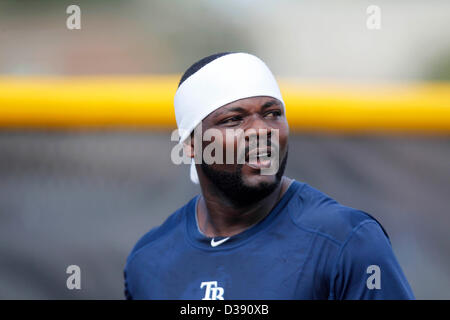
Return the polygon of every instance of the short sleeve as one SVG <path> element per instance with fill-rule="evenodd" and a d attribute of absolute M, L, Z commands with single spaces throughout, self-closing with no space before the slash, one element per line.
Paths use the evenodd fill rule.
<path fill-rule="evenodd" d="M 331 286 L 330 299 L 347 299 L 351 300 L 370 299 L 381 299 L 385 300 L 392 299 L 398 300 L 409 299 L 415 299 L 409 284 L 395 256 L 388 238 L 378 223 L 373 220 L 362 222 L 354 229 L 343 244 L 340 250 L 331 279 Z"/>

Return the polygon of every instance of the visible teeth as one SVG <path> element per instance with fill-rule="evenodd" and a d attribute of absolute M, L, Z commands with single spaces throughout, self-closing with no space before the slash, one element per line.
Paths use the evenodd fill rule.
<path fill-rule="evenodd" d="M 246 157 L 248 159 L 257 158 L 255 159 L 271 157 L 271 152 L 269 151 L 261 151 L 261 153 L 251 151 Z M 256 151 L 255 149 L 254 151 Z"/>

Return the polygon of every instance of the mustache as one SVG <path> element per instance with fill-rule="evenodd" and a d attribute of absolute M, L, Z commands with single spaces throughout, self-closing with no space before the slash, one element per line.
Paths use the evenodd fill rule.
<path fill-rule="evenodd" d="M 272 141 L 273 139 L 269 138 L 265 143 L 260 140 L 262 139 L 257 139 L 253 145 L 247 142 L 245 144 L 245 148 L 238 146 L 238 160 L 244 160 L 248 162 L 250 157 L 257 158 L 262 155 L 270 158 L 279 156 L 279 152 L 280 148 L 278 141 Z"/>

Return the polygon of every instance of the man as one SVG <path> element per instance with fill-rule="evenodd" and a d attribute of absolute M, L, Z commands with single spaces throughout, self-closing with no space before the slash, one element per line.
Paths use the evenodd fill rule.
<path fill-rule="evenodd" d="M 288 156 L 288 138 L 289 130 L 283 101 L 275 79 L 265 64 L 255 56 L 244 53 L 221 53 L 204 58 L 189 68 L 181 79 L 175 98 L 175 108 L 181 143 L 187 156 L 192 158 L 191 179 L 200 183 L 201 193 L 175 212 L 160 226 L 153 229 L 141 238 L 128 257 L 125 269 L 125 291 L 127 299 L 414 299 L 413 293 L 394 255 L 387 235 L 379 223 L 367 213 L 344 206 L 309 185 L 283 176 Z M 227 130 L 252 130 L 258 141 L 256 145 L 250 143 L 250 134 L 239 141 L 237 134 L 231 139 L 194 139 L 196 128 L 222 133 L 225 137 Z M 235 152 L 231 161 L 208 163 L 202 160 L 209 145 L 214 142 L 220 144 L 225 153 L 231 149 Z M 261 173 L 275 162 L 280 164 L 272 174 Z M 238 163 L 237 158 L 243 154 L 244 162 Z"/>

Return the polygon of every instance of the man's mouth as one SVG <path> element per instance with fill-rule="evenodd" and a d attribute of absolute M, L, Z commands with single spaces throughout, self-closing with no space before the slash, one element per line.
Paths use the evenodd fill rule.
<path fill-rule="evenodd" d="M 245 159 L 246 165 L 250 167 L 255 169 L 270 168 L 272 160 L 271 158 L 272 152 L 271 148 L 269 147 L 263 149 L 257 148 L 253 149 L 247 153 Z"/>

